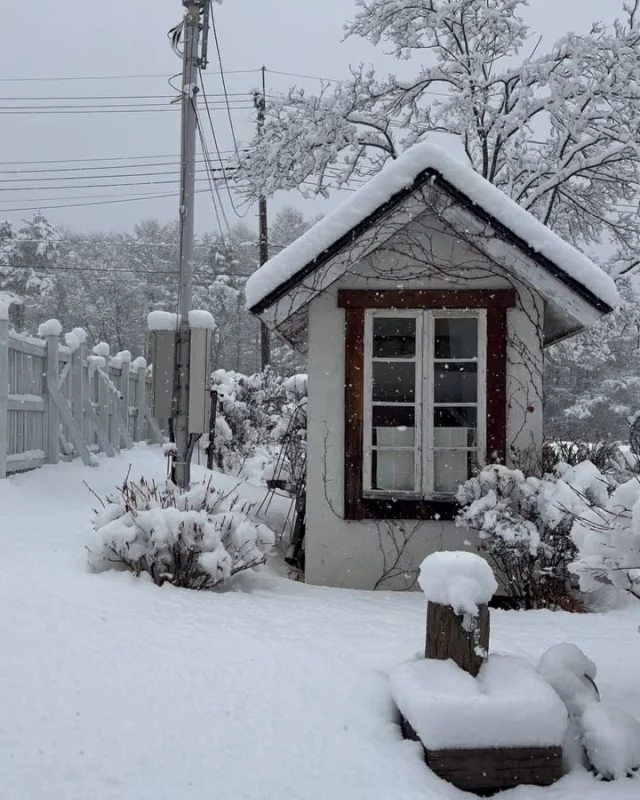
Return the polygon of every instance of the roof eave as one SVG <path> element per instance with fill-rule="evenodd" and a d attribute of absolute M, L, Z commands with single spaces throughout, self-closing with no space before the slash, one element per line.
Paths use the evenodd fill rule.
<path fill-rule="evenodd" d="M 250 308 L 251 313 L 259 316 L 286 295 L 310 274 L 333 258 L 354 241 L 364 232 L 431 180 L 452 198 L 470 211 L 479 219 L 493 229 L 506 241 L 519 249 L 533 261 L 591 306 L 602 315 L 610 313 L 614 309 L 589 289 L 566 273 L 561 267 L 534 249 L 510 229 L 481 207 L 475 203 L 443 177 L 436 169 L 429 167 L 417 175 L 412 184 L 395 194 L 318 256 L 264 297 L 261 301 Z"/>

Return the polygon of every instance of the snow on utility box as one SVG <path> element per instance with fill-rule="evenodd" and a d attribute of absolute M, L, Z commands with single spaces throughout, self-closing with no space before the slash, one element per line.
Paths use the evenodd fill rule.
<path fill-rule="evenodd" d="M 485 560 L 471 553 L 444 552 L 432 554 L 423 563 L 420 573 L 420 584 L 428 600 L 426 658 L 405 663 L 392 670 L 390 677 L 392 696 L 400 713 L 404 737 L 422 742 L 426 764 L 439 776 L 461 789 L 485 795 L 523 784 L 547 786 L 562 777 L 562 747 L 568 724 L 566 707 L 552 687 L 524 660 L 509 656 L 489 655 L 489 601 L 498 587 L 492 572 Z"/>

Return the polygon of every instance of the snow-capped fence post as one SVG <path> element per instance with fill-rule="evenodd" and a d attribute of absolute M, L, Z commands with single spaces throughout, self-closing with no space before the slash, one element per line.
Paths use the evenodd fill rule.
<path fill-rule="evenodd" d="M 60 322 L 57 327 L 53 324 L 57 320 L 50 320 L 41 326 L 38 332 L 45 339 L 46 347 L 44 386 L 45 412 L 45 451 L 46 463 L 55 464 L 59 461 L 59 440 L 60 418 L 58 407 L 54 399 L 52 389 L 53 385 L 58 386 L 58 357 L 59 337 L 61 330 Z"/>
<path fill-rule="evenodd" d="M 477 554 L 462 552 L 442 552 L 432 554 L 421 564 L 419 581 L 428 601 L 425 655 L 427 659 L 452 660 L 463 670 L 476 677 L 489 653 L 490 621 L 488 603 L 497 589 L 497 584 L 489 564 Z"/>
<path fill-rule="evenodd" d="M 9 368 L 9 338 L 8 303 L 3 305 L 0 297 L 0 479 L 5 478 L 7 473 L 8 426 Z"/>

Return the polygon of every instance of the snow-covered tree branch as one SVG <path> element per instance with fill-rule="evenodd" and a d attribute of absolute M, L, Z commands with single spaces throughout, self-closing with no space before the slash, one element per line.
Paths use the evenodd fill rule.
<path fill-rule="evenodd" d="M 610 28 L 597 22 L 584 34 L 567 34 L 546 53 L 539 53 L 539 41 L 518 15 L 527 0 L 357 0 L 358 12 L 346 29 L 347 36 L 359 36 L 376 45 L 387 46 L 400 62 L 419 61 L 415 75 L 378 77 L 373 69 L 362 66 L 352 68 L 350 77 L 334 86 L 324 85 L 316 96 L 297 88 L 269 99 L 265 135 L 254 140 L 241 166 L 255 194 L 293 188 L 320 195 L 371 174 L 401 151 L 437 132 L 456 138 L 475 169 L 554 229 L 575 242 L 592 243 L 607 235 L 629 253 L 637 246 L 640 225 L 632 209 L 640 181 L 639 134 L 640 116 L 640 33 L 638 3 L 624 4 L 620 17 Z"/>

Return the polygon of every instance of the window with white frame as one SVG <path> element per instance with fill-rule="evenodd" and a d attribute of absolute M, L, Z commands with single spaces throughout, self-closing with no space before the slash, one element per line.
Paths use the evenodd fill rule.
<path fill-rule="evenodd" d="M 452 496 L 476 466 L 484 462 L 486 431 L 486 310 L 464 311 L 428 310 L 394 311 L 368 310 L 365 315 L 364 356 L 364 453 L 363 488 L 366 495 L 373 496 L 384 494 L 421 498 Z"/>

